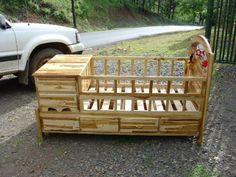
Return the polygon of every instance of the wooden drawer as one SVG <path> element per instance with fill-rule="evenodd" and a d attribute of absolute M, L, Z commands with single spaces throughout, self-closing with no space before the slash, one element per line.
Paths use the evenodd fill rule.
<path fill-rule="evenodd" d="M 81 129 L 82 131 L 97 132 L 118 132 L 119 127 L 118 124 L 118 118 L 113 118 L 104 116 L 100 118 L 96 116 L 92 117 L 88 116 L 81 116 L 80 119 L 80 123 Z"/>
<path fill-rule="evenodd" d="M 158 130 L 158 124 L 159 119 L 157 118 L 134 118 L 131 117 L 127 118 L 121 118 L 120 121 L 120 132 L 125 133 L 139 133 L 157 132 Z"/>
<path fill-rule="evenodd" d="M 70 92 L 75 93 L 76 91 L 76 82 L 75 78 L 62 78 L 64 77 L 56 78 L 49 78 L 43 77 L 45 78 L 35 78 L 37 90 L 40 92 L 55 92 L 53 93 L 60 92 Z"/>
<path fill-rule="evenodd" d="M 174 133 L 191 134 L 196 134 L 198 132 L 199 120 L 200 119 L 195 119 L 177 118 L 161 118 L 160 123 L 160 132 L 163 133 Z"/>
<path fill-rule="evenodd" d="M 43 111 L 56 111 L 60 112 L 65 111 L 71 111 L 73 112 L 78 111 L 77 98 L 76 94 L 55 94 L 39 93 L 39 104 Z"/>
<path fill-rule="evenodd" d="M 54 131 L 79 131 L 80 129 L 79 116 L 78 114 L 64 113 L 52 113 L 44 112 L 46 113 L 40 112 L 40 116 L 42 120 L 43 130 L 44 131 L 49 131 L 47 132 Z"/>

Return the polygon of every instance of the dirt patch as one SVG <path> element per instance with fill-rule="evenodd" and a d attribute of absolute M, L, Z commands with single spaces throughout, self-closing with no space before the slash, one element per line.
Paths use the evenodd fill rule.
<path fill-rule="evenodd" d="M 16 176 L 14 177 L 30 176 L 34 177 L 39 176 L 46 177 L 87 176 L 182 176 L 187 176 L 190 170 L 199 164 L 203 166 L 209 171 L 215 174 L 214 176 L 219 176 L 236 177 L 236 120 L 235 122 L 236 112 L 235 108 L 236 102 L 236 97 L 235 93 L 236 87 L 236 66 L 228 65 L 220 65 L 214 76 L 210 102 L 204 139 L 205 143 L 201 146 L 196 145 L 195 138 L 177 137 L 148 137 L 110 136 L 76 135 L 47 134 L 42 145 L 37 145 L 36 132 L 36 126 L 34 122 L 34 115 L 32 110 L 35 105 L 34 92 L 31 91 L 27 92 L 19 86 L 16 85 L 16 80 L 0 81 L 1 101 L 2 105 L 7 104 L 11 105 L 11 109 L 6 110 L 7 106 L 0 108 L 1 114 L 1 119 L 8 119 L 9 112 L 13 112 L 19 109 L 28 113 L 11 114 L 17 117 L 17 122 L 25 123 L 33 120 L 30 125 L 26 125 L 22 131 L 21 127 L 8 121 L 8 126 L 18 129 L 20 133 L 16 134 L 6 141 L 0 143 L 0 174 L 5 177 Z M 26 99 L 25 104 L 19 105 L 17 100 L 23 100 Z M 5 88 L 10 88 L 15 86 L 11 93 Z M 25 118 L 26 114 L 33 119 Z M 6 99 L 12 97 L 16 99 Z M 2 100 L 5 100 L 3 104 Z"/>

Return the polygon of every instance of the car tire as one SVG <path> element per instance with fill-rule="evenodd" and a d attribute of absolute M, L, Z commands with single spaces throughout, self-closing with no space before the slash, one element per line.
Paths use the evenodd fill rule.
<path fill-rule="evenodd" d="M 34 55 L 30 61 L 29 70 L 29 74 L 30 80 L 34 85 L 34 79 L 32 75 L 33 73 L 46 63 L 53 57 L 58 54 L 63 54 L 63 52 L 57 49 L 51 48 L 48 48 L 41 50 Z"/>

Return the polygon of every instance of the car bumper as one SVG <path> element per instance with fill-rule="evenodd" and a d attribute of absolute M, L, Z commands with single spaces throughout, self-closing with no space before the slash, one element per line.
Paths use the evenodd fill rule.
<path fill-rule="evenodd" d="M 77 44 L 73 44 L 68 46 L 71 52 L 71 53 L 78 54 L 82 53 L 84 49 L 84 44 L 82 43 L 75 43 Z"/>

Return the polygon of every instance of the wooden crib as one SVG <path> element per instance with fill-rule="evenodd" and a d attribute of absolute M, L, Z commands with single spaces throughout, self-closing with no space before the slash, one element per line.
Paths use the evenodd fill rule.
<path fill-rule="evenodd" d="M 36 110 L 37 123 L 39 140 L 42 141 L 43 133 L 71 133 L 94 134 L 133 135 L 166 136 L 193 136 L 197 137 L 197 143 L 202 144 L 204 125 L 207 111 L 213 61 L 213 54 L 207 40 L 202 36 L 197 36 L 191 40 L 189 51 L 191 56 L 188 58 L 181 57 L 173 58 L 168 58 L 152 56 L 103 56 L 81 55 L 57 55 L 46 64 L 34 73 L 38 103 L 38 107 Z"/>

